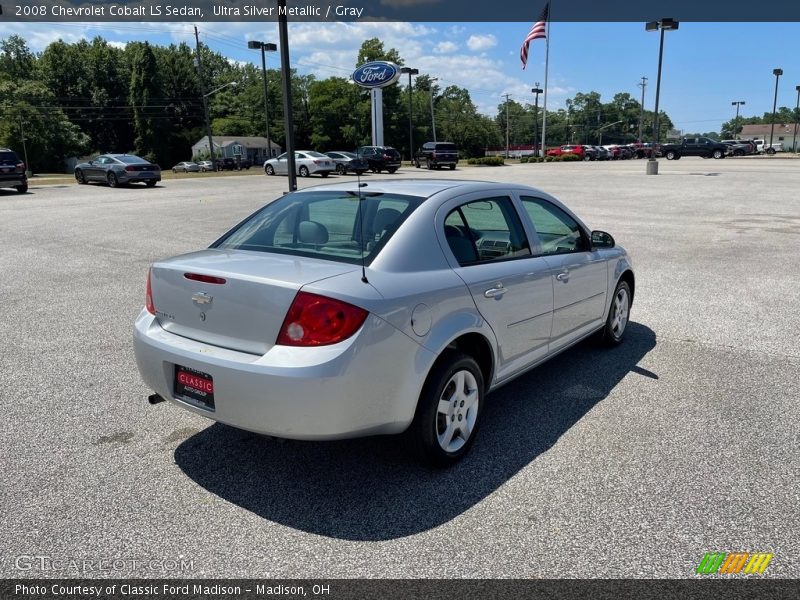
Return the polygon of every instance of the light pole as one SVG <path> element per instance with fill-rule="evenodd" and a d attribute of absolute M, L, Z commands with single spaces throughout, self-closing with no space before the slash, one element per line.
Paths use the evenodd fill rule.
<path fill-rule="evenodd" d="M 746 101 L 732 101 L 731 104 L 736 106 L 736 115 L 734 125 L 734 131 L 732 132 L 732 136 L 734 139 L 738 132 L 739 120 L 739 114 L 740 106 L 746 104 Z"/>
<path fill-rule="evenodd" d="M 266 51 L 277 51 L 277 45 L 273 43 L 269 43 L 258 41 L 248 41 L 248 49 L 261 49 L 262 67 L 262 73 L 264 92 L 264 100 L 267 147 L 267 158 L 272 158 L 269 120 L 267 71 L 266 66 Z"/>
<path fill-rule="evenodd" d="M 285 141 L 286 145 L 289 189 L 290 193 L 297 190 L 297 179 L 295 155 L 291 86 L 291 78 L 288 36 L 288 21 L 286 11 L 286 0 L 278 0 L 279 15 L 278 19 L 279 29 L 279 39 L 281 50 L 281 67 L 285 130 Z"/>
<path fill-rule="evenodd" d="M 659 106 L 661 78 L 663 58 L 664 32 L 668 30 L 677 30 L 679 27 L 679 22 L 671 18 L 663 18 L 659 21 L 654 21 L 646 23 L 646 31 L 653 31 L 660 30 L 659 58 L 658 63 L 657 77 L 654 114 L 654 131 L 653 150 L 647 164 L 646 173 L 652 175 L 658 174 L 658 164 L 656 156 L 658 151 L 659 137 Z"/>
<path fill-rule="evenodd" d="M 798 120 L 800 120 L 800 85 L 796 86 L 796 90 L 798 93 L 797 98 L 797 102 L 795 112 L 795 121 L 793 141 L 793 152 L 797 154 L 797 140 Z"/>
<path fill-rule="evenodd" d="M 198 77 L 203 105 L 205 125 L 209 148 L 209 157 L 213 168 L 216 168 L 209 114 L 204 80 L 198 29 L 195 25 L 194 31 L 196 42 L 196 55 L 195 62 L 198 72 Z"/>
<path fill-rule="evenodd" d="M 26 176 L 30 177 L 32 175 L 32 171 L 29 164 L 26 146 L 26 140 L 24 130 L 23 121 L 23 117 L 21 113 L 19 115 L 19 121 L 20 133 L 23 149 Z"/>
<path fill-rule="evenodd" d="M 538 138 L 538 98 L 540 93 L 543 93 L 543 90 L 539 86 L 539 82 L 535 82 L 535 87 L 531 89 L 531 92 L 535 94 L 534 121 L 534 155 L 539 157 Z"/>
<path fill-rule="evenodd" d="M 418 69 L 407 67 L 401 67 L 401 74 L 408 74 L 408 84 L 409 106 L 409 158 L 412 163 L 414 161 L 413 138 L 413 115 L 412 98 L 412 82 L 411 78 L 419 73 Z"/>
<path fill-rule="evenodd" d="M 429 78 L 430 86 L 430 103 L 431 119 L 432 127 L 433 143 L 437 142 L 436 129 L 435 123 L 434 100 L 434 95 L 433 82 L 438 81 L 438 78 Z"/>
<path fill-rule="evenodd" d="M 638 142 L 643 144 L 643 138 L 642 140 L 643 132 L 644 106 L 645 91 L 648 79 L 646 76 L 642 76 L 641 82 L 636 85 L 642 89 L 640 109 L 640 114 L 638 134 Z"/>
<path fill-rule="evenodd" d="M 769 146 L 767 150 L 773 149 L 773 141 L 775 118 L 776 114 L 777 100 L 779 77 L 783 74 L 783 70 L 779 68 L 773 69 L 773 74 L 776 78 L 775 87 L 773 107 L 771 122 L 770 141 Z"/>

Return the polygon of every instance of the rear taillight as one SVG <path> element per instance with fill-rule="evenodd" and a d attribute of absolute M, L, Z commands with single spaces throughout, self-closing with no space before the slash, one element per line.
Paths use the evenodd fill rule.
<path fill-rule="evenodd" d="M 382 158 L 385 160 L 391 160 L 392 157 L 390 155 L 386 154 L 384 154 Z"/>
<path fill-rule="evenodd" d="M 25 163 L 20 161 L 16 165 L 16 169 L 19 171 L 24 171 L 26 170 L 26 166 Z"/>
<path fill-rule="evenodd" d="M 290 346 L 320 346 L 334 344 L 351 337 L 363 324 L 368 315 L 367 311 L 342 301 L 305 292 L 298 292 L 283 322 L 276 344 Z"/>
<path fill-rule="evenodd" d="M 125 169 L 126 172 L 131 172 L 135 171 L 135 169 L 134 167 L 129 165 L 130 166 L 126 166 Z"/>
<path fill-rule="evenodd" d="M 156 314 L 156 310 L 154 305 L 153 298 L 151 283 L 151 269 L 148 269 L 146 283 L 146 308 L 148 312 L 154 315 Z"/>

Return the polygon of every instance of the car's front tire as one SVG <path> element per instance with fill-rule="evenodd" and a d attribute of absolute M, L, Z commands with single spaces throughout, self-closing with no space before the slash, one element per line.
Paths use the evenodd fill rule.
<path fill-rule="evenodd" d="M 673 160 L 677 158 L 677 153 L 673 151 L 670 150 L 665 153 L 665 158 L 668 160 Z"/>
<path fill-rule="evenodd" d="M 340 163 L 336 165 L 336 173 L 339 175 L 345 175 L 346 173 L 346 168 L 344 164 Z"/>
<path fill-rule="evenodd" d="M 265 174 L 269 176 L 273 176 L 275 173 L 274 168 L 271 166 L 273 165 L 266 165 L 265 168 Z"/>
<path fill-rule="evenodd" d="M 78 184 L 82 185 L 87 184 L 87 181 L 83 173 L 79 168 L 75 172 L 75 177 Z"/>
<path fill-rule="evenodd" d="M 485 389 L 482 371 L 474 358 L 459 352 L 452 352 L 444 355 L 436 364 L 429 375 L 422 390 L 414 419 L 408 433 L 415 452 L 425 461 L 437 467 L 446 467 L 460 460 L 468 451 L 476 436 L 480 420 Z"/>
<path fill-rule="evenodd" d="M 626 281 L 620 281 L 615 290 L 611 303 L 607 320 L 602 332 L 602 339 L 605 344 L 613 346 L 619 344 L 623 339 L 624 335 L 629 319 L 631 300 L 631 293 L 629 285 Z"/>
<path fill-rule="evenodd" d="M 310 173 L 308 168 L 304 165 L 302 165 L 299 169 L 299 175 L 302 177 L 309 177 Z"/>
<path fill-rule="evenodd" d="M 718 149 L 717 149 L 713 151 L 712 156 L 715 159 L 721 159 L 725 156 L 724 152 Z"/>
<path fill-rule="evenodd" d="M 115 173 L 111 172 L 109 172 L 107 176 L 107 181 L 109 186 L 113 188 L 115 188 L 119 186 L 119 182 L 118 178 Z"/>

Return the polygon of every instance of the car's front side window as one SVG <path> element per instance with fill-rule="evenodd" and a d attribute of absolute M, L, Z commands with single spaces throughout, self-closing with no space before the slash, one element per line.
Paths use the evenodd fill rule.
<path fill-rule="evenodd" d="M 588 250 L 588 245 L 580 226 L 572 217 L 555 205 L 545 200 L 533 197 L 521 196 L 522 203 L 533 224 L 539 238 L 543 255 L 561 254 Z"/>
<path fill-rule="evenodd" d="M 509 197 L 496 197 L 469 202 L 462 205 L 450 212 L 445 221 L 445 237 L 451 250 L 461 266 L 531 256 L 530 247 L 521 222 Z"/>

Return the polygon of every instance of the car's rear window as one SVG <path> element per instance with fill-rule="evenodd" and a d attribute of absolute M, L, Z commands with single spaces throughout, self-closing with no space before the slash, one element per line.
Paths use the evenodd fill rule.
<path fill-rule="evenodd" d="M 128 164 L 141 164 L 149 162 L 137 156 L 131 155 L 125 155 L 123 156 L 118 156 L 112 157 L 119 161 Z"/>
<path fill-rule="evenodd" d="M 456 152 L 457 148 L 455 144 L 442 143 L 438 143 L 437 145 L 436 143 L 435 149 L 441 151 L 447 151 Z"/>
<path fill-rule="evenodd" d="M 424 198 L 413 196 L 363 192 L 360 199 L 359 192 L 319 191 L 286 195 L 268 205 L 244 221 L 211 246 L 215 248 L 249 250 L 312 257 L 348 263 L 359 264 L 363 261 L 368 264 L 374 259 L 406 218 L 421 204 Z"/>
<path fill-rule="evenodd" d="M 0 163 L 5 164 L 18 164 L 18 159 L 15 153 L 9 151 L 0 152 Z"/>

